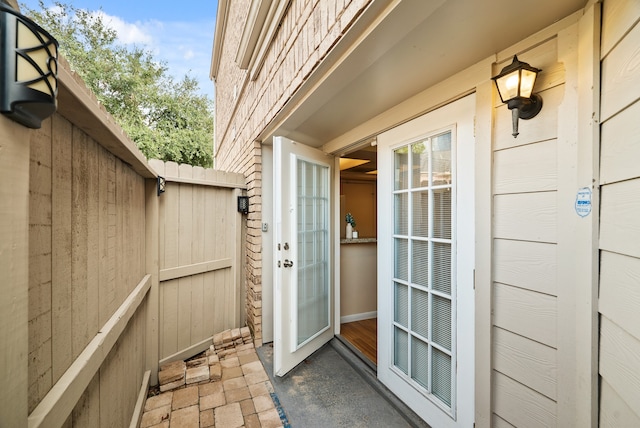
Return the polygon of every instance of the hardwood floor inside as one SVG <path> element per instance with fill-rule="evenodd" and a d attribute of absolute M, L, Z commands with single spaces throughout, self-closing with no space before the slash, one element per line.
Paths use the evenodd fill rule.
<path fill-rule="evenodd" d="M 364 320 L 341 324 L 341 330 L 340 335 L 347 340 L 360 351 L 364 355 L 376 365 L 377 365 L 377 318 L 373 318 Z"/>

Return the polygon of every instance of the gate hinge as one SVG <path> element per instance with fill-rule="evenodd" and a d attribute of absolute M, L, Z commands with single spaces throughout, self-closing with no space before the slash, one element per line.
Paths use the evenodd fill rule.
<path fill-rule="evenodd" d="M 473 269 L 473 290 L 477 289 L 476 288 L 476 271 L 477 270 Z"/>

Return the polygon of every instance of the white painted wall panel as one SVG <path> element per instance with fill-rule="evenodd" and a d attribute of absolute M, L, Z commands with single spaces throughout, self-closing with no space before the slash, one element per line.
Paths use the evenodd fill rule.
<path fill-rule="evenodd" d="M 630 335 L 619 326 L 603 315 L 601 319 L 600 350 L 600 374 L 616 392 L 633 412 L 640 415 L 640 341 Z"/>
<path fill-rule="evenodd" d="M 494 278 L 496 282 L 512 285 L 551 295 L 557 295 L 557 246 L 553 244 L 510 240 L 494 239 Z"/>
<path fill-rule="evenodd" d="M 557 401 L 557 373 L 556 350 L 552 348 L 500 328 L 494 328 L 494 369 L 552 399 Z"/>
<path fill-rule="evenodd" d="M 601 382 L 600 401 L 600 428 L 640 427 L 640 416 L 632 410 L 609 384 L 604 378 Z"/>
<path fill-rule="evenodd" d="M 601 75 L 601 122 L 603 123 L 614 115 L 640 98 L 640 25 L 635 25 L 629 32 L 602 62 Z"/>
<path fill-rule="evenodd" d="M 553 190 L 557 190 L 557 139 L 521 146 L 495 152 L 494 157 L 494 194 L 533 192 Z"/>
<path fill-rule="evenodd" d="M 494 372 L 494 409 L 501 417 L 511 424 L 518 427 L 555 427 L 557 407 L 556 402 L 536 392 L 524 385 L 497 372 Z"/>
<path fill-rule="evenodd" d="M 640 102 L 636 102 L 631 106 L 604 123 L 601 128 L 601 151 L 600 180 L 602 185 L 633 178 L 640 177 L 640 135 L 640 120 L 636 120 L 640 115 Z"/>
<path fill-rule="evenodd" d="M 557 340 L 557 320 L 556 297 L 502 284 L 494 283 L 494 325 L 555 348 Z"/>
<path fill-rule="evenodd" d="M 638 340 L 640 339 L 640 259 L 619 254 L 602 251 L 601 256 L 600 288 L 599 311 L 609 319 L 624 329 Z"/>
<path fill-rule="evenodd" d="M 500 238 L 552 243 L 556 241 L 557 205 L 556 192 L 543 192 L 539 193 L 533 193 L 502 195 L 494 195 L 494 237 Z"/>
<path fill-rule="evenodd" d="M 601 199 L 600 248 L 606 250 L 636 257 L 640 257 L 640 179 L 636 179 L 603 186 L 601 192 Z"/>

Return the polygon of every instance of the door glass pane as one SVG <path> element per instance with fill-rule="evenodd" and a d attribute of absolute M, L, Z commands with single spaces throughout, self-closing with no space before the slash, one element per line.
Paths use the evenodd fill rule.
<path fill-rule="evenodd" d="M 425 141 L 418 142 L 411 145 L 412 159 L 411 169 L 412 173 L 412 188 L 419 188 L 429 186 L 429 152 L 427 148 L 428 140 Z"/>
<path fill-rule="evenodd" d="M 450 406 L 452 393 L 451 386 L 452 386 L 451 369 L 452 365 L 450 356 L 435 348 L 432 348 L 432 393 L 443 401 L 446 405 Z"/>
<path fill-rule="evenodd" d="M 394 218 L 398 220 L 394 224 L 394 233 L 398 235 L 408 235 L 408 193 L 399 193 L 394 195 L 394 211 L 395 213 Z"/>
<path fill-rule="evenodd" d="M 394 331 L 394 365 L 404 372 L 406 374 L 408 374 L 408 336 L 406 332 L 395 326 Z"/>
<path fill-rule="evenodd" d="M 399 150 L 395 151 L 394 156 L 394 161 L 395 165 L 394 170 L 394 190 L 402 190 L 408 188 L 409 170 L 408 159 L 408 148 L 404 148 Z"/>
<path fill-rule="evenodd" d="M 395 283 L 394 310 L 394 321 L 399 324 L 408 329 L 408 287 L 402 284 Z"/>
<path fill-rule="evenodd" d="M 429 276 L 429 241 L 424 241 L 412 240 L 412 273 L 411 282 L 425 287 L 429 286 L 428 282 Z"/>
<path fill-rule="evenodd" d="M 452 210 L 451 201 L 451 188 L 446 188 L 444 189 L 437 189 L 433 191 L 433 225 L 434 229 L 433 234 L 434 238 L 451 239 L 451 208 Z"/>
<path fill-rule="evenodd" d="M 328 182 L 329 178 L 328 167 L 304 161 L 298 159 L 297 164 L 298 177 L 297 190 L 297 217 L 298 233 L 297 266 L 292 267 L 297 269 L 297 345 L 301 344 L 329 326 L 329 254 L 328 250 L 329 224 L 329 201 Z"/>
<path fill-rule="evenodd" d="M 412 287 L 411 312 L 411 320 L 412 318 L 411 326 L 411 330 L 427 339 L 429 336 L 429 293 Z"/>
<path fill-rule="evenodd" d="M 400 238 L 395 238 L 395 265 L 394 274 L 396 278 L 406 281 L 408 280 L 408 240 Z"/>
<path fill-rule="evenodd" d="M 432 328 L 433 326 L 432 341 L 451 351 L 451 301 L 445 298 L 433 294 L 432 310 L 433 314 Z"/>
<path fill-rule="evenodd" d="M 433 242 L 433 276 L 432 283 L 433 289 L 451 295 L 451 244 L 447 243 Z"/>
<path fill-rule="evenodd" d="M 452 270 L 455 262 L 453 253 L 454 219 L 452 211 L 453 205 L 454 185 L 452 171 L 452 133 L 448 131 L 408 145 L 395 151 L 394 230 L 395 257 L 394 262 L 394 365 L 407 375 L 406 380 L 434 395 L 446 405 L 451 405 L 455 359 L 454 344 L 455 286 L 452 282 Z M 410 171 L 408 184 L 405 180 L 406 171 Z"/>
<path fill-rule="evenodd" d="M 429 388 L 428 377 L 429 361 L 428 363 L 429 348 L 428 344 L 417 338 L 412 336 L 412 351 L 411 366 L 412 364 L 411 376 L 418 384 L 427 389 Z"/>
<path fill-rule="evenodd" d="M 429 237 L 429 191 L 417 191 L 412 193 L 412 236 Z"/>
<path fill-rule="evenodd" d="M 437 186 L 451 184 L 451 132 L 448 132 L 432 138 L 431 147 L 432 155 L 432 185 Z"/>

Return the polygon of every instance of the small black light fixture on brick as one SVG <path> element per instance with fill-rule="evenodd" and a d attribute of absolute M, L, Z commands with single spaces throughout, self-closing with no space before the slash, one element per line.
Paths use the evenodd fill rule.
<path fill-rule="evenodd" d="M 519 61 L 515 54 L 512 63 L 503 68 L 499 74 L 493 78 L 499 93 L 501 100 L 512 112 L 513 137 L 515 138 L 519 135 L 518 128 L 518 119 L 528 120 L 536 116 L 541 110 L 543 102 L 541 96 L 532 92 L 534 87 L 537 75 L 541 70 L 531 66 L 527 63 Z"/>
<path fill-rule="evenodd" d="M 57 74 L 58 70 L 58 42 L 47 32 L 30 19 L 24 16 L 0 0 L 0 112 L 12 120 L 30 128 L 40 128 L 42 120 L 50 116 L 56 111 L 58 86 Z"/>
<path fill-rule="evenodd" d="M 238 196 L 237 199 L 237 211 L 245 215 L 249 214 L 249 197 L 247 196 Z"/>

